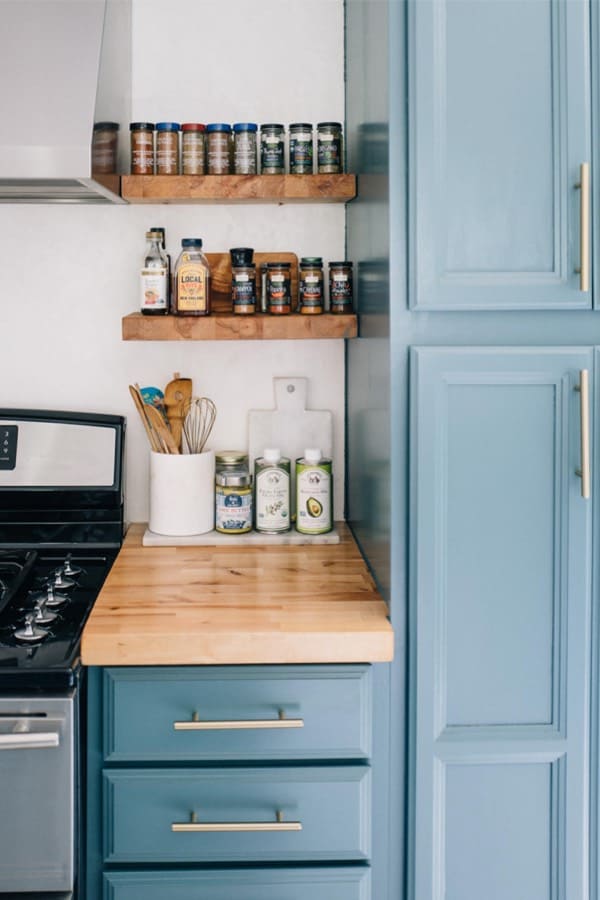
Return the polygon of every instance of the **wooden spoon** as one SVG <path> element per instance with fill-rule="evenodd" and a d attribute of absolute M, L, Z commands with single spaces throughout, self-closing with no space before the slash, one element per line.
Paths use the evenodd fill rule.
<path fill-rule="evenodd" d="M 165 423 L 160 411 L 156 407 L 146 404 L 145 407 L 145 412 L 152 428 L 157 436 L 162 446 L 162 452 L 174 454 L 179 454 L 179 448 L 176 443 L 170 429 Z"/>
<path fill-rule="evenodd" d="M 166 386 L 164 392 L 164 401 L 167 417 L 173 438 L 178 448 L 181 449 L 183 420 L 185 415 L 184 410 L 189 404 L 192 394 L 192 378 L 181 378 L 179 372 L 175 372 L 173 379 Z"/>

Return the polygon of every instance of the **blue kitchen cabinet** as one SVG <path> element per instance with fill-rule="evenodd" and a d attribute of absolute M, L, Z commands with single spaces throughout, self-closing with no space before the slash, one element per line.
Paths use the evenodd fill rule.
<path fill-rule="evenodd" d="M 373 777 L 373 671 L 371 665 L 106 667 L 88 669 L 87 900 L 133 900 L 167 896 L 185 900 L 252 900 L 271 897 L 275 900 L 303 900 L 308 894 L 316 900 L 371 900 Z"/>
<path fill-rule="evenodd" d="M 508 0 L 409 0 L 408 5 L 408 211 L 409 304 L 414 310 L 470 310 L 583 309 L 591 307 L 591 274 L 584 284 L 577 272 L 589 249 L 590 226 L 581 220 L 582 206 L 589 209 L 590 190 L 578 189 L 582 164 L 591 164 L 590 47 L 590 4 L 584 0 L 536 0 L 527 3 Z"/>
<path fill-rule="evenodd" d="M 582 498 L 582 414 L 581 372 L 586 370 L 593 385 L 594 359 L 592 348 L 420 347 L 411 350 L 410 718 L 408 900 L 537 900 L 588 899 L 589 755 L 591 556 L 591 500 Z"/>

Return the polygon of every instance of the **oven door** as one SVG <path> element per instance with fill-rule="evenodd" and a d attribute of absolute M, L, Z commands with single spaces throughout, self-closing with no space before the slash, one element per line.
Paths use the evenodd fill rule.
<path fill-rule="evenodd" d="M 66 892 L 72 890 L 74 878 L 75 802 L 74 796 L 76 716 L 74 699 L 72 695 L 57 697 L 0 697 L 0 892 Z"/>

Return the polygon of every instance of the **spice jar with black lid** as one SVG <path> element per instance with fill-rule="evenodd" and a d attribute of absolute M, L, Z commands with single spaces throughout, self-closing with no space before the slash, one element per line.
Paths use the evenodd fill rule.
<path fill-rule="evenodd" d="M 257 125 L 254 123 L 236 123 L 233 125 L 234 145 L 233 153 L 234 157 L 234 170 L 235 174 L 257 174 Z"/>
<path fill-rule="evenodd" d="M 299 270 L 299 299 L 298 310 L 301 314 L 310 315 L 323 313 L 323 269 L 322 258 L 316 257 L 304 257 L 300 259 Z"/>
<path fill-rule="evenodd" d="M 267 309 L 270 314 L 289 314 L 291 311 L 291 264 L 282 262 L 267 263 L 266 282 Z"/>
<path fill-rule="evenodd" d="M 313 128 L 311 124 L 305 123 L 294 123 L 289 126 L 289 168 L 291 174 L 312 174 L 314 169 L 313 158 Z"/>
<path fill-rule="evenodd" d="M 325 174 L 333 174 L 342 173 L 343 169 L 342 128 L 341 123 L 337 122 L 322 122 L 317 124 L 317 158 L 318 172 Z"/>
<path fill-rule="evenodd" d="M 156 173 L 160 175 L 174 175 L 179 174 L 180 170 L 179 157 L 179 140 L 180 124 L 172 122 L 161 122 L 156 124 Z"/>
<path fill-rule="evenodd" d="M 338 261 L 329 263 L 329 298 L 330 312 L 338 314 L 349 313 L 353 313 L 353 263 L 349 261 Z"/>
<path fill-rule="evenodd" d="M 182 137 L 182 173 L 185 175 L 201 175 L 205 173 L 205 138 L 206 126 L 201 123 L 185 123 L 181 125 Z"/>
<path fill-rule="evenodd" d="M 92 148 L 92 172 L 102 174 L 115 174 L 117 170 L 117 157 L 119 124 L 114 122 L 96 122 L 93 127 Z"/>
<path fill-rule="evenodd" d="M 284 134 L 285 130 L 282 124 L 275 123 L 261 124 L 260 134 L 261 156 L 261 172 L 264 174 L 284 174 L 285 170 L 284 143 Z"/>
<path fill-rule="evenodd" d="M 231 125 L 224 123 L 209 123 L 206 128 L 207 136 L 207 171 L 209 175 L 223 175 L 230 174 L 232 169 L 231 134 Z"/>
<path fill-rule="evenodd" d="M 235 314 L 254 314 L 256 310 L 256 267 L 252 260 L 254 252 L 252 248 L 232 248 L 230 252 L 232 267 L 232 309 Z"/>
<path fill-rule="evenodd" d="M 131 122 L 130 127 L 130 162 L 131 174 L 138 175 L 150 175 L 154 174 L 155 157 L 154 150 L 154 124 L 147 122 Z"/>

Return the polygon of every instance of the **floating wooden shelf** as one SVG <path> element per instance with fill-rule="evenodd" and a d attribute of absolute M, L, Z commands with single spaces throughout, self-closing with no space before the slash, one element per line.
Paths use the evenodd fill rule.
<path fill-rule="evenodd" d="M 260 314 L 244 315 L 229 313 L 215 313 L 204 317 L 182 316 L 145 316 L 140 313 L 133 313 L 122 318 L 122 340 L 155 341 L 194 340 L 278 340 L 355 338 L 358 333 L 356 314 L 335 314 L 305 315 L 298 313 L 283 315 Z"/>
<path fill-rule="evenodd" d="M 165 203 L 234 202 L 240 201 L 249 202 L 346 202 L 356 197 L 356 176 L 352 174 L 328 175 L 310 175 L 229 175 L 225 176 L 209 175 L 200 176 L 180 175 L 165 176 L 149 175 L 125 175 L 121 177 L 121 196 L 130 203 Z"/>

